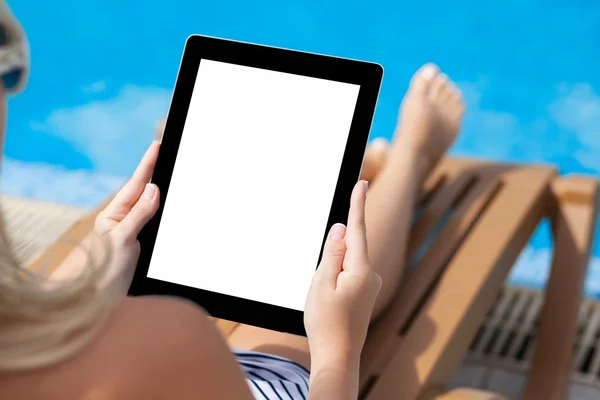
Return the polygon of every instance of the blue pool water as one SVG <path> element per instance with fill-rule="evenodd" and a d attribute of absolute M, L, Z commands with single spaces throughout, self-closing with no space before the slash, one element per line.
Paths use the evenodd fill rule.
<path fill-rule="evenodd" d="M 459 0 L 453 2 L 341 1 L 306 0 L 302 1 L 94 0 L 64 0 L 57 2 L 14 0 L 8 2 L 28 33 L 32 54 L 32 75 L 26 92 L 10 100 L 6 157 L 2 186 L 6 192 L 85 206 L 95 205 L 132 171 L 152 136 L 155 122 L 166 112 L 185 37 L 197 33 L 379 62 L 385 67 L 385 76 L 371 137 L 391 137 L 395 126 L 397 110 L 412 73 L 424 62 L 435 61 L 460 85 L 469 106 L 462 135 L 452 150 L 453 154 L 522 162 L 552 162 L 564 173 L 578 172 L 596 174 L 600 173 L 600 57 L 596 43 L 600 33 L 600 2 L 563 0 L 552 2 L 517 0 L 498 2 Z M 551 245 L 548 227 L 539 230 L 511 276 L 513 283 L 543 286 Z M 594 259 L 587 289 L 590 295 L 600 294 L 600 261 Z M 600 245 L 595 245 L 594 256 L 600 256 Z"/>

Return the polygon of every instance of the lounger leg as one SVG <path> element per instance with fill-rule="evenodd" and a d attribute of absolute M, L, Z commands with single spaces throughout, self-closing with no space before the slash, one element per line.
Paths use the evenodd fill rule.
<path fill-rule="evenodd" d="M 551 273 L 546 292 L 545 303 L 541 315 L 536 348 L 528 381 L 522 396 L 523 400 L 563 400 L 567 398 L 573 358 L 573 349 L 577 326 L 577 322 L 585 278 L 594 236 L 598 211 L 598 181 L 590 179 L 558 179 L 552 186 L 553 196 L 555 200 L 552 221 L 555 250 Z"/>

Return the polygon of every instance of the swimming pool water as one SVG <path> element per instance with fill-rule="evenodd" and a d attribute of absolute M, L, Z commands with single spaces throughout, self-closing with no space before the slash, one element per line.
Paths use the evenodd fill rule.
<path fill-rule="evenodd" d="M 206 1 L 176 0 L 169 2 L 153 0 L 64 0 L 59 3 L 13 0 L 9 3 L 28 33 L 32 54 L 31 78 L 26 92 L 10 100 L 5 170 L 1 187 L 7 192 L 86 206 L 96 204 L 124 177 L 130 174 L 154 133 L 154 124 L 167 110 L 184 40 L 191 32 L 380 62 L 386 70 L 371 137 L 392 137 L 399 105 L 412 73 L 424 62 L 435 61 L 459 84 L 468 105 L 463 132 L 452 150 L 453 154 L 519 162 L 549 162 L 558 165 L 563 173 L 600 173 L 600 57 L 595 40 L 600 36 L 600 2 L 559 0 L 550 7 L 543 1 L 482 2 L 474 0 L 458 0 L 453 2 L 335 1 Z M 539 230 L 511 277 L 514 283 L 542 286 L 551 242 L 547 228 Z M 587 287 L 588 294 L 600 294 L 600 261 L 593 261 Z M 65 189 L 57 193 L 53 179 Z M 600 246 L 596 244 L 593 255 L 600 256 Z"/>

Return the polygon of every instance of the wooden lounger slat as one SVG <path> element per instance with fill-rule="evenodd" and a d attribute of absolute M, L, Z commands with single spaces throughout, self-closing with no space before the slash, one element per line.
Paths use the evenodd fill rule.
<path fill-rule="evenodd" d="M 443 185 L 446 180 L 448 176 L 448 172 L 441 162 L 429 175 L 425 180 L 423 186 L 420 190 L 417 197 L 416 202 L 417 206 L 421 206 L 425 205 L 428 201 L 439 189 Z"/>
<path fill-rule="evenodd" d="M 426 388 L 444 387 L 462 360 L 474 335 L 500 290 L 511 266 L 527 242 L 544 213 L 548 190 L 556 171 L 545 168 L 523 167 L 509 170 L 501 176 L 503 186 L 481 216 L 450 262 L 434 291 L 406 334 L 402 339 L 390 362 L 372 387 L 367 399 L 386 399 L 391 392 L 396 398 L 417 399 Z"/>
<path fill-rule="evenodd" d="M 407 249 L 408 260 L 414 260 L 414 267 L 406 270 L 397 295 L 380 319 L 371 328 L 362 354 L 360 384 L 362 398 L 373 400 L 401 399 L 406 400 L 503 399 L 497 395 L 462 389 L 445 393 L 446 385 L 462 360 L 482 323 L 500 324 L 505 309 L 525 308 L 522 326 L 514 326 L 518 336 L 508 354 L 516 352 L 516 345 L 536 319 L 541 302 L 512 304 L 510 296 L 500 297 L 500 304 L 488 315 L 492 305 L 498 299 L 510 268 L 542 218 L 551 215 L 555 244 L 555 254 L 531 372 L 523 399 L 563 399 L 567 390 L 576 328 L 589 318 L 578 310 L 598 212 L 598 183 L 595 179 L 557 178 L 554 168 L 539 166 L 519 166 L 475 160 L 445 159 L 428 178 L 417 200 L 419 208 Z M 39 256 L 28 268 L 34 271 L 53 272 L 73 249 L 93 228 L 96 217 L 106 203 L 70 227 L 62 237 Z M 241 325 L 232 321 L 214 320 L 218 328 L 226 338 Z M 580 341 L 583 346 L 595 339 L 584 335 Z M 575 358 L 581 361 L 583 352 Z"/>
<path fill-rule="evenodd" d="M 71 252 L 75 249 L 94 228 L 95 221 L 98 215 L 109 203 L 113 197 L 101 204 L 97 209 L 76 222 L 52 245 L 50 246 L 37 257 L 26 268 L 33 272 L 42 272 L 48 275 L 52 274 Z"/>
<path fill-rule="evenodd" d="M 464 174 L 453 180 L 443 187 L 443 190 L 437 190 L 433 197 L 423 209 L 418 218 L 411 231 L 409 242 L 407 248 L 407 260 L 413 260 L 415 256 L 425 243 L 427 239 L 434 231 L 444 216 L 449 212 L 451 208 L 466 190 L 475 177 L 471 174 Z"/>
<path fill-rule="evenodd" d="M 224 337 L 229 337 L 233 332 L 240 324 L 236 322 L 218 319 L 215 319 L 215 323 L 217 324 L 217 327 Z"/>
<path fill-rule="evenodd" d="M 363 351 L 361 375 L 361 382 L 363 386 L 369 380 L 378 375 L 385 366 L 395 349 L 391 347 L 394 343 L 399 343 L 402 327 L 407 324 L 442 271 L 448 260 L 464 238 L 471 226 L 497 189 L 500 182 L 494 181 L 479 182 L 463 200 L 451 217 L 422 259 L 412 271 L 408 271 L 399 289 L 397 297 L 383 316 L 371 329 Z"/>

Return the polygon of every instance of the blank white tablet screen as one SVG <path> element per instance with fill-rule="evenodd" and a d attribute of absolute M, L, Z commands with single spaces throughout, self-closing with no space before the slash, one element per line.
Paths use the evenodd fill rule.
<path fill-rule="evenodd" d="M 200 64 L 148 272 L 148 277 L 210 291 L 302 311 L 319 256 L 360 87 L 356 85 L 202 59 Z"/>

